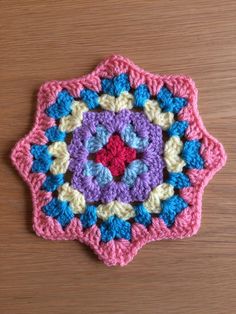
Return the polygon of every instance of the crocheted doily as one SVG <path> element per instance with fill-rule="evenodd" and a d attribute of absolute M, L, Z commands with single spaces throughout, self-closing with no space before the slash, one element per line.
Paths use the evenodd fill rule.
<path fill-rule="evenodd" d="M 33 228 L 38 235 L 51 240 L 78 240 L 90 246 L 107 265 L 124 265 L 131 261 L 139 249 L 145 244 L 154 240 L 183 238 L 191 236 L 197 232 L 200 226 L 203 189 L 212 177 L 225 163 L 226 156 L 222 145 L 206 131 L 197 111 L 197 91 L 193 81 L 185 76 L 162 76 L 149 73 L 135 65 L 129 59 L 119 56 L 112 56 L 99 65 L 91 74 L 73 80 L 48 82 L 40 88 L 35 123 L 32 130 L 14 146 L 11 156 L 13 163 L 31 189 L 33 202 Z"/>

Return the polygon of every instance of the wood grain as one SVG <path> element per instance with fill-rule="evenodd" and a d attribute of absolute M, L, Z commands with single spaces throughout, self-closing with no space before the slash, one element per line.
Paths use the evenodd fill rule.
<path fill-rule="evenodd" d="M 230 314 L 236 312 L 236 253 L 235 249 L 236 223 L 235 189 L 236 183 L 236 147 L 235 143 L 236 123 L 236 2 L 232 0 L 196 1 L 180 0 L 142 1 L 138 0 L 120 1 L 94 1 L 88 0 L 72 1 L 0 0 L 1 71 L 0 84 L 0 129 L 1 156 L 0 171 L 0 209 L 0 264 L 1 268 L 0 287 L 0 314 L 73 313 L 152 313 Z M 123 268 L 105 266 L 84 246 L 76 242 L 56 242 L 46 241 L 35 236 L 31 227 L 31 216 L 32 208 L 29 190 L 11 166 L 9 160 L 10 147 L 30 129 L 36 104 L 36 91 L 44 81 L 56 79 L 67 79 L 88 73 L 99 61 L 113 53 L 125 55 L 147 70 L 158 73 L 182 73 L 193 77 L 199 89 L 199 109 L 208 130 L 223 143 L 228 154 L 227 166 L 214 177 L 204 193 L 202 226 L 198 236 L 180 241 L 163 241 L 146 245 L 131 264 Z"/>

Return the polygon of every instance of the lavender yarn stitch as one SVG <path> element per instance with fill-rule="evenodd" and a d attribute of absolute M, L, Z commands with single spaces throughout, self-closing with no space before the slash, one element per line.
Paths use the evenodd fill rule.
<path fill-rule="evenodd" d="M 162 158 L 163 148 L 162 131 L 160 127 L 149 122 L 144 113 L 126 110 L 122 110 L 118 114 L 110 111 L 96 112 L 88 112 L 84 113 L 82 125 L 74 131 L 72 140 L 68 148 L 70 155 L 70 161 L 69 170 L 73 172 L 72 181 L 72 187 L 83 193 L 87 202 L 95 202 L 99 201 L 106 203 L 116 200 L 127 203 L 146 200 L 151 190 L 158 185 L 163 182 L 163 174 L 164 162 Z M 117 182 L 113 180 L 104 186 L 100 185 L 93 176 L 88 176 L 84 175 L 84 169 L 89 157 L 89 153 L 85 147 L 88 139 L 96 135 L 96 129 L 99 124 L 106 128 L 111 135 L 115 133 L 120 135 L 127 125 L 132 125 L 133 129 L 137 136 L 148 140 L 148 145 L 141 151 L 139 159 L 144 162 L 148 169 L 145 173 L 140 174 L 136 179 L 132 187 L 130 187 L 121 181 Z"/>

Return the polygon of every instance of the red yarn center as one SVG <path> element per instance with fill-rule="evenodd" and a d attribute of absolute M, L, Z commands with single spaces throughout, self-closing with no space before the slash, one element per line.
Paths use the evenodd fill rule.
<path fill-rule="evenodd" d="M 108 168 L 111 172 L 113 176 L 118 176 L 123 175 L 126 167 L 129 163 L 136 159 L 136 150 L 125 145 L 125 144 L 119 135 L 112 135 L 109 139 L 108 143 L 100 150 L 95 154 L 95 160 L 97 163 L 101 163 Z"/>

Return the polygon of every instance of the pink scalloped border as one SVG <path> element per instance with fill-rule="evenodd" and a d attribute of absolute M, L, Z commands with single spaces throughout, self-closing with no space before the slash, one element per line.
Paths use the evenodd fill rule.
<path fill-rule="evenodd" d="M 38 106 L 34 125 L 32 130 L 16 144 L 11 153 L 12 162 L 31 189 L 33 204 L 33 227 L 37 235 L 49 240 L 78 240 L 91 247 L 101 260 L 108 265 L 125 265 L 131 261 L 141 247 L 147 243 L 155 240 L 184 238 L 196 234 L 200 226 L 202 197 L 204 188 L 215 173 L 223 167 L 226 161 L 226 154 L 222 145 L 206 131 L 197 109 L 197 90 L 192 79 L 185 76 L 169 75 L 160 76 L 145 71 L 134 64 L 128 59 L 115 54 L 103 62 L 91 73 L 78 79 L 48 82 L 41 86 L 38 95 Z M 125 240 L 113 240 L 107 243 L 100 242 L 100 229 L 96 226 L 83 230 L 79 219 L 74 218 L 64 232 L 57 220 L 45 215 L 41 210 L 42 206 L 48 203 L 51 198 L 51 193 L 40 190 L 41 185 L 45 178 L 44 174 L 31 173 L 32 159 L 30 152 L 30 143 L 43 144 L 48 143 L 43 131 L 55 124 L 54 120 L 48 117 L 43 111 L 54 102 L 59 92 L 65 87 L 74 97 L 79 97 L 81 90 L 85 87 L 99 92 L 101 88 L 101 77 L 111 77 L 121 73 L 128 73 L 131 85 L 134 88 L 143 83 L 147 84 L 152 95 L 156 94 L 164 84 L 176 95 L 182 97 L 187 97 L 189 101 L 188 105 L 182 109 L 178 116 L 179 120 L 188 120 L 190 125 L 186 133 L 188 139 L 202 139 L 201 154 L 204 158 L 206 167 L 202 170 L 189 170 L 188 174 L 194 187 L 182 189 L 180 194 L 190 205 L 176 217 L 174 227 L 168 228 L 160 218 L 153 218 L 151 226 L 147 228 L 135 222 L 132 226 L 132 242 Z"/>

